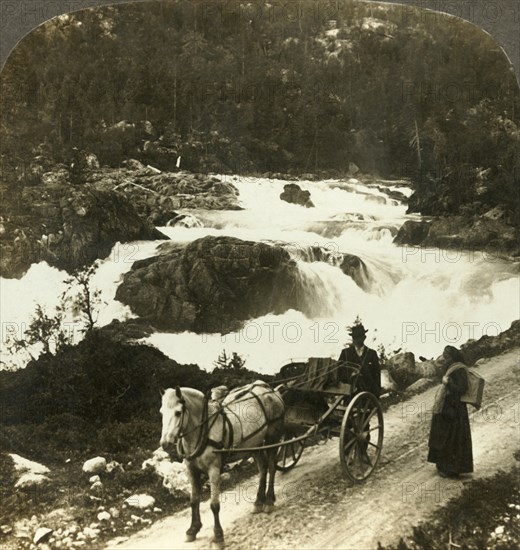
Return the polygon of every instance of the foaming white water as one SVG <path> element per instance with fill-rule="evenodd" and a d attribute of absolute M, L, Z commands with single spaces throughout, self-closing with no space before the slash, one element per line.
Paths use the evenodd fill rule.
<path fill-rule="evenodd" d="M 2 328 L 0 354 L 0 368 L 22 368 L 33 355 L 36 359 L 44 347 L 40 345 L 31 346 L 27 352 L 21 351 L 14 352 L 11 347 L 13 339 L 22 340 L 39 304 L 47 316 L 54 317 L 62 301 L 61 296 L 66 290 L 68 298 L 78 294 L 80 290 L 77 284 L 68 285 L 70 275 L 66 272 L 50 266 L 45 262 L 32 265 L 24 276 L 19 279 L 0 279 L 0 297 L 2 308 Z M 116 243 L 107 259 L 98 261 L 98 267 L 91 280 L 91 292 L 99 291 L 100 306 L 97 314 L 96 325 L 103 326 L 115 319 L 123 320 L 133 316 L 129 307 L 115 300 L 115 293 L 124 273 L 129 271 L 134 261 L 152 256 L 158 245 L 157 241 L 138 241 L 130 243 Z M 65 312 L 63 320 L 63 329 L 73 343 L 78 343 L 83 337 L 84 322 L 79 312 L 70 307 Z M 51 352 L 55 344 L 51 341 Z"/>
<path fill-rule="evenodd" d="M 377 348 L 381 343 L 390 354 L 399 350 L 413 351 L 416 356 L 437 357 L 447 343 L 458 346 L 472 338 L 479 338 L 484 335 L 495 335 L 509 327 L 519 312 L 518 281 L 508 270 L 506 263 L 495 267 L 494 273 L 499 280 L 484 282 L 485 293 L 481 284 L 474 281 L 475 274 L 461 264 L 450 270 L 445 266 L 438 274 L 428 273 L 428 265 L 403 266 L 402 279 L 394 280 L 395 271 L 393 266 L 388 266 L 392 273 L 385 279 L 384 263 L 380 262 L 375 276 L 386 282 L 381 292 L 365 292 L 336 268 L 322 263 L 308 264 L 304 271 L 307 277 L 308 291 L 317 307 L 311 317 L 292 310 L 282 315 L 267 315 L 247 322 L 242 330 L 227 335 L 213 334 L 203 335 L 187 332 L 175 335 L 162 333 L 153 334 L 147 341 L 177 361 L 184 363 L 195 363 L 212 370 L 214 361 L 224 349 L 229 357 L 234 351 L 246 358 L 246 367 L 260 372 L 274 374 L 284 364 L 311 356 L 337 358 L 348 337 L 346 328 L 358 314 L 369 329 L 366 345 Z M 478 272 L 490 267 L 481 264 L 476 266 Z M 500 280 L 500 273 L 505 266 L 506 277 Z M 316 285 L 312 277 L 320 275 Z"/>

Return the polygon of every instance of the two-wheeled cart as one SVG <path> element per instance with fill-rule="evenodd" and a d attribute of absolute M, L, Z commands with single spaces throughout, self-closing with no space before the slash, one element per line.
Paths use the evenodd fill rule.
<path fill-rule="evenodd" d="M 287 472 L 295 466 L 301 457 L 306 444 L 316 437 L 338 437 L 340 459 L 345 473 L 352 481 L 357 482 L 367 479 L 376 468 L 382 451 L 384 429 L 382 408 L 377 397 L 370 392 L 358 390 L 359 367 L 345 362 L 337 362 L 327 359 L 310 359 L 303 373 L 285 381 L 276 388 L 281 394 L 286 405 L 284 438 L 280 445 L 277 458 L 277 470 Z M 343 378 L 348 378 L 348 383 L 337 381 L 339 371 L 343 373 Z"/>

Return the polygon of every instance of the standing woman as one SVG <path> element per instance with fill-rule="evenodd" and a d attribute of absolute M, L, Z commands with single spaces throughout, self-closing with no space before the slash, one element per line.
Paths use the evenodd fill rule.
<path fill-rule="evenodd" d="M 467 373 L 461 352 L 453 346 L 448 346 L 444 349 L 443 356 L 446 362 L 442 385 L 436 394 L 430 431 L 428 461 L 436 464 L 439 475 L 443 477 L 455 477 L 460 474 L 473 472 L 472 444 L 469 420 L 466 403 L 461 402 L 461 397 L 466 391 L 468 386 Z"/>

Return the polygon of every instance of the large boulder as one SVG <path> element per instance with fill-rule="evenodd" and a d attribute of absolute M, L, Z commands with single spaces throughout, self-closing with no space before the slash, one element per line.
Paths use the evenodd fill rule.
<path fill-rule="evenodd" d="M 84 186 L 80 187 L 63 186 L 41 187 L 24 188 L 19 194 L 9 196 L 4 205 L 7 220 L 6 231 L 2 236 L 2 255 L 0 261 L 0 275 L 4 277 L 20 277 L 34 263 L 45 261 L 53 266 L 70 271 L 107 256 L 116 242 L 124 242 L 140 240 L 167 239 L 148 222 L 140 217 L 129 200 L 120 194 L 114 192 L 94 190 Z"/>
<path fill-rule="evenodd" d="M 158 328 L 179 331 L 188 330 L 200 333 L 209 332 L 219 332 L 226 333 L 241 328 L 244 321 L 270 313 L 282 313 L 290 309 L 295 309 L 311 316 L 318 314 L 316 308 L 322 307 L 306 289 L 305 275 L 300 272 L 297 263 L 283 246 L 258 242 L 243 241 L 232 237 L 205 237 L 186 244 L 164 243 L 159 256 L 136 262 L 117 290 L 116 299 L 130 306 L 132 311 Z"/>
<path fill-rule="evenodd" d="M 39 463 L 30 460 L 13 453 L 9 454 L 9 455 L 13 461 L 13 465 L 15 470 L 18 474 L 32 473 L 30 474 L 45 474 L 50 473 L 49 468 Z"/>
<path fill-rule="evenodd" d="M 280 195 L 280 199 L 285 201 L 289 203 L 297 204 L 308 208 L 310 207 L 315 207 L 310 198 L 310 192 L 306 190 L 302 190 L 298 184 L 291 183 L 284 185 L 284 191 Z"/>
<path fill-rule="evenodd" d="M 15 488 L 28 488 L 42 485 L 50 481 L 48 477 L 42 474 L 32 473 L 30 472 L 22 474 L 15 484 Z"/>
<path fill-rule="evenodd" d="M 437 380 L 441 379 L 445 371 L 445 360 L 441 354 L 437 359 L 425 360 L 415 365 L 421 371 L 421 376 L 428 379 Z"/>
<path fill-rule="evenodd" d="M 420 369 L 416 366 L 414 354 L 410 352 L 403 352 L 405 353 L 400 353 L 389 358 L 387 362 L 387 368 L 390 375 L 397 385 L 399 389 L 404 389 L 411 385 L 422 377 Z"/>

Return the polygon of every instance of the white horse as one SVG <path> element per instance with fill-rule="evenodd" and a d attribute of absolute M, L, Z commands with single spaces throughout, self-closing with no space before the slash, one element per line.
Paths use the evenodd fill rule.
<path fill-rule="evenodd" d="M 214 535 L 213 542 L 222 548 L 224 537 L 219 518 L 220 504 L 220 476 L 226 453 L 219 453 L 214 451 L 233 448 L 232 459 L 236 460 L 249 454 L 254 456 L 260 475 L 259 485 L 253 513 L 272 511 L 275 500 L 274 482 L 276 469 L 277 444 L 282 435 L 285 408 L 281 395 L 264 382 L 258 381 L 247 386 L 233 390 L 221 401 L 211 400 L 200 391 L 190 388 L 167 389 L 162 398 L 162 426 L 161 445 L 164 450 L 171 451 L 176 445 L 180 455 L 184 457 L 191 486 L 191 499 L 192 517 L 191 524 L 186 533 L 187 541 L 194 541 L 202 526 L 200 514 L 201 473 L 206 472 L 209 478 L 211 491 L 211 507 L 214 517 Z M 240 452 L 240 448 L 254 448 L 272 444 L 272 449 Z M 269 482 L 266 490 L 268 471 Z"/>

